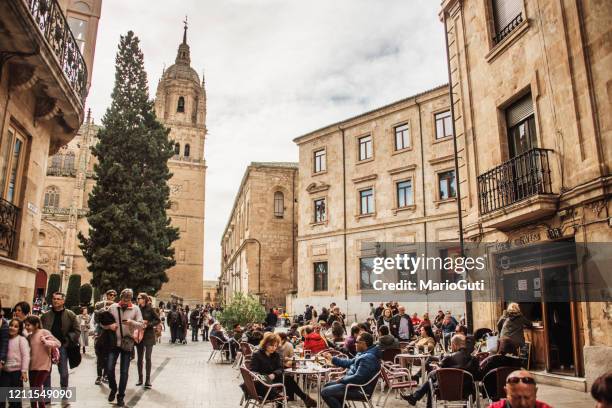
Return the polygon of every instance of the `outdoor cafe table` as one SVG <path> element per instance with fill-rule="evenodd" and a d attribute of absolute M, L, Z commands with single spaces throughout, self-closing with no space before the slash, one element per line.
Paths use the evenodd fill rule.
<path fill-rule="evenodd" d="M 421 366 L 421 375 L 420 382 L 422 383 L 426 381 L 427 374 L 426 371 L 426 360 L 431 356 L 428 354 L 418 354 L 402 353 L 395 356 L 395 361 L 410 360 L 420 360 Z"/>
<path fill-rule="evenodd" d="M 306 364 L 299 364 L 295 369 L 291 368 L 285 368 L 283 375 L 283 384 L 285 375 L 291 375 L 301 377 L 304 379 L 304 384 L 306 384 L 306 381 L 309 376 L 316 376 L 317 380 L 317 407 L 320 408 L 321 406 L 321 397 L 322 377 L 326 377 L 330 371 L 330 368 L 323 367 L 315 363 L 311 358 L 310 360 L 306 360 Z M 303 361 L 305 359 L 299 359 Z M 296 381 L 298 383 L 300 382 Z"/>

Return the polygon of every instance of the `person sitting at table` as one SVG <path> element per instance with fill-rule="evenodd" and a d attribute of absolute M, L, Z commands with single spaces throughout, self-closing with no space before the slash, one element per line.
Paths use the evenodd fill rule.
<path fill-rule="evenodd" d="M 455 334 L 461 334 L 465 336 L 466 338 L 466 349 L 471 355 L 474 351 L 475 347 L 475 340 L 474 335 L 468 333 L 467 327 L 463 325 L 457 325 L 455 330 Z"/>
<path fill-rule="evenodd" d="M 234 325 L 233 330 L 232 337 L 235 341 L 239 342 L 242 340 L 244 332 L 242 327 L 241 327 L 239 323 L 238 323 Z"/>
<path fill-rule="evenodd" d="M 344 329 L 342 325 L 339 321 L 335 321 L 332 323 L 331 334 L 331 340 L 335 346 L 336 343 L 343 343 L 344 341 Z"/>
<path fill-rule="evenodd" d="M 309 350 L 312 354 L 316 354 L 323 350 L 329 348 L 326 342 L 318 332 L 316 332 L 312 326 L 306 326 L 304 330 L 305 334 L 304 338 L 305 338 L 303 346 L 304 350 Z"/>
<path fill-rule="evenodd" d="M 545 402 L 537 400 L 537 390 L 536 381 L 533 375 L 529 371 L 523 370 L 518 370 L 511 373 L 507 378 L 505 387 L 507 397 L 491 404 L 487 408 L 553 408 Z"/>
<path fill-rule="evenodd" d="M 490 355 L 480 362 L 478 378 L 484 378 L 485 375 L 494 369 L 501 367 L 512 367 L 521 368 L 522 361 L 519 357 L 515 355 L 517 348 L 517 346 L 512 339 L 508 337 L 504 337 L 498 341 L 497 354 Z"/>
<path fill-rule="evenodd" d="M 287 332 L 288 340 L 295 344 L 297 338 L 298 340 L 301 336 L 298 329 L 299 329 L 299 325 L 297 323 L 293 323 L 295 324 L 292 324 Z"/>
<path fill-rule="evenodd" d="M 390 330 L 394 324 L 393 314 L 391 309 L 387 307 L 388 308 L 385 308 L 382 315 L 378 318 L 377 323 L 377 327 L 379 328 L 383 326 L 387 326 Z"/>
<path fill-rule="evenodd" d="M 443 311 L 442 310 L 438 310 L 438 312 L 434 319 L 433 324 L 438 330 L 440 330 L 442 326 L 445 315 Z"/>
<path fill-rule="evenodd" d="M 420 326 L 420 337 L 416 341 L 412 343 L 418 352 L 424 352 L 426 347 L 430 353 L 434 351 L 435 347 L 435 339 L 433 331 L 431 326 Z"/>
<path fill-rule="evenodd" d="M 342 408 L 342 402 L 344 397 L 347 384 L 364 384 L 371 380 L 380 370 L 380 358 L 381 354 L 379 349 L 374 343 L 374 337 L 370 334 L 365 332 L 359 334 L 356 341 L 356 346 L 357 354 L 354 358 L 348 359 L 333 357 L 328 353 L 323 353 L 323 355 L 330 364 L 347 369 L 346 375 L 337 381 L 327 382 L 321 392 L 321 396 L 327 405 L 331 408 Z M 362 396 L 359 388 L 352 387 L 347 390 L 347 400 L 358 399 Z M 378 382 L 372 381 L 365 389 L 366 394 L 371 395 Z"/>
<path fill-rule="evenodd" d="M 350 357 L 355 356 L 356 352 L 356 340 L 358 336 L 362 331 L 359 325 L 353 325 L 350 330 L 350 335 L 346 337 L 344 344 L 344 349 Z"/>
<path fill-rule="evenodd" d="M 284 363 L 286 367 L 291 366 L 291 361 L 294 355 L 294 348 L 293 344 L 289 341 L 288 334 L 284 332 L 280 332 L 278 335 L 280 339 L 280 343 L 277 352 L 281 355 L 281 359 Z"/>
<path fill-rule="evenodd" d="M 450 341 L 452 353 L 443 357 L 439 364 L 439 368 L 457 368 L 465 370 L 469 372 L 476 377 L 478 373 L 478 361 L 465 350 L 465 336 L 461 335 L 454 335 Z M 407 394 L 400 394 L 401 397 L 413 406 L 426 395 L 428 396 L 427 403 L 427 407 L 431 408 L 431 395 L 430 382 L 426 381 L 418 387 L 414 393 L 406 395 Z M 436 382 L 435 372 L 430 375 L 434 383 Z M 469 389 L 468 384 L 464 384 L 464 389 Z"/>
<path fill-rule="evenodd" d="M 251 332 L 247 333 L 247 342 L 252 345 L 254 346 L 258 346 L 261 341 L 263 337 L 263 332 L 259 330 L 254 327 Z"/>
<path fill-rule="evenodd" d="M 457 324 L 450 314 L 446 314 L 443 320 L 440 328 L 445 348 L 446 349 L 448 348 L 448 344 L 451 338 L 455 333 L 455 331 Z"/>
<path fill-rule="evenodd" d="M 429 315 L 428 313 L 424 313 L 421 321 L 420 326 L 427 326 L 432 327 L 432 323 L 429 317 Z"/>
<path fill-rule="evenodd" d="M 379 329 L 378 347 L 382 350 L 393 348 L 400 348 L 399 340 L 390 333 L 389 327 L 385 326 L 380 326 Z"/>
<path fill-rule="evenodd" d="M 307 407 L 316 407 L 317 403 L 305 393 L 300 388 L 293 378 L 288 375 L 283 377 L 284 368 L 282 363 L 281 356 L 278 351 L 281 340 L 277 334 L 272 332 L 266 332 L 260 344 L 260 349 L 252 355 L 250 368 L 254 373 L 261 374 L 268 383 L 284 383 L 288 400 L 293 401 L 295 395 L 302 399 Z M 267 388 L 257 381 L 256 384 L 257 393 L 262 397 L 266 395 Z M 273 399 L 278 397 L 278 389 L 272 389 L 267 399 Z M 281 403 L 276 405 L 282 407 Z"/>
<path fill-rule="evenodd" d="M 209 336 L 213 336 L 217 338 L 223 342 L 223 349 L 225 353 L 227 359 L 233 360 L 236 355 L 238 344 L 233 338 L 229 339 L 223 331 L 220 323 L 215 323 L 213 326 Z"/>

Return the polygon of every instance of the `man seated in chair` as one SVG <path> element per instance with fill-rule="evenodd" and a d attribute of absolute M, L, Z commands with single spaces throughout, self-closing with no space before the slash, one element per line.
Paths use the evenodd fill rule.
<path fill-rule="evenodd" d="M 209 336 L 213 336 L 217 338 L 224 343 L 223 346 L 224 353 L 227 360 L 232 360 L 235 358 L 238 346 L 238 343 L 231 338 L 228 337 L 222 330 L 220 323 L 215 323 L 213 326 Z"/>
<path fill-rule="evenodd" d="M 452 353 L 442 358 L 439 365 L 440 368 L 456 368 L 465 370 L 476 376 L 478 372 L 478 361 L 466 351 L 466 340 L 464 335 L 454 335 L 451 340 L 451 347 Z M 407 395 L 401 395 L 404 400 L 408 401 L 410 405 L 415 406 L 417 402 L 426 395 L 428 396 L 427 403 L 427 408 L 431 407 L 431 393 L 429 380 L 417 388 L 413 394 Z M 435 372 L 431 374 L 433 382 L 436 382 Z"/>
<path fill-rule="evenodd" d="M 537 388 L 535 379 L 531 373 L 525 370 L 518 370 L 511 373 L 507 378 L 505 387 L 507 395 L 507 398 L 493 403 L 488 408 L 551 408 L 551 406 L 536 399 Z"/>
<path fill-rule="evenodd" d="M 346 375 L 338 381 L 334 381 L 327 383 L 321 391 L 321 395 L 323 399 L 330 408 L 342 408 L 345 391 L 347 384 L 356 384 L 361 385 L 366 383 L 374 377 L 380 370 L 380 350 L 374 343 L 374 339 L 372 335 L 366 332 L 363 332 L 358 335 L 356 342 L 356 347 L 357 355 L 351 359 L 346 359 L 333 357 L 328 353 L 321 354 L 333 365 L 347 369 Z M 356 387 L 349 387 L 347 394 L 347 400 L 359 400 L 363 398 L 360 388 Z M 376 385 L 376 381 L 373 381 L 364 388 L 365 393 L 370 397 Z"/>

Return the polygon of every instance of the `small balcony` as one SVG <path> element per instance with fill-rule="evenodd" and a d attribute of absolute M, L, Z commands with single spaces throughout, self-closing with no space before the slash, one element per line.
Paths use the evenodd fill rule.
<path fill-rule="evenodd" d="M 0 198 L 0 256 L 11 257 L 13 253 L 14 245 L 16 239 L 19 208 L 8 202 Z"/>
<path fill-rule="evenodd" d="M 523 16 L 521 12 L 509 22 L 505 27 L 501 27 L 495 34 L 493 37 L 493 43 L 498 44 L 504 40 L 509 34 L 523 22 Z"/>
<path fill-rule="evenodd" d="M 87 66 L 65 16 L 57 0 L 12 0 L 0 3 L 0 68 L 9 70 L 10 86 L 13 92 L 31 92 L 35 95 L 34 120 L 39 121 L 53 121 L 57 126 L 57 131 L 52 132 L 51 152 L 70 141 L 83 121 L 85 99 L 88 91 L 87 87 L 88 75 Z"/>
<path fill-rule="evenodd" d="M 479 209 L 484 226 L 497 228 L 502 230 L 510 226 L 528 222 L 552 214 L 555 210 L 558 197 L 552 190 L 551 175 L 549 159 L 549 149 L 533 148 L 480 175 L 477 179 L 478 189 Z"/>

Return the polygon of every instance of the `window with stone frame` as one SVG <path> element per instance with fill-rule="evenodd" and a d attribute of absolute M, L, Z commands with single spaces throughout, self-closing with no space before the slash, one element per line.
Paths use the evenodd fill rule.
<path fill-rule="evenodd" d="M 314 200 L 314 222 L 317 223 L 321 223 L 326 221 L 326 200 L 325 198 L 322 198 Z"/>
<path fill-rule="evenodd" d="M 58 153 L 52 156 L 50 168 L 56 169 L 60 169 L 62 165 L 62 163 L 63 155 L 62 155 Z"/>
<path fill-rule="evenodd" d="M 180 96 L 178 100 L 177 107 L 177 112 L 183 113 L 184 111 L 185 113 L 185 100 L 183 96 Z"/>
<path fill-rule="evenodd" d="M 276 218 L 283 218 L 284 216 L 284 196 L 282 192 L 278 191 L 274 193 L 274 214 Z"/>
<path fill-rule="evenodd" d="M 9 126 L 6 134 L 1 141 L 0 148 L 0 198 L 18 207 L 23 183 L 25 183 L 24 168 L 27 146 L 27 138 L 12 126 Z"/>
<path fill-rule="evenodd" d="M 414 204 L 412 184 L 412 180 L 403 180 L 405 181 L 400 181 L 396 183 L 397 198 L 397 208 L 403 208 L 408 207 Z"/>
<path fill-rule="evenodd" d="M 314 262 L 313 266 L 314 272 L 314 280 L 313 291 L 328 291 L 328 264 L 327 260 L 322 262 Z"/>
<path fill-rule="evenodd" d="M 369 159 L 373 157 L 373 143 L 372 136 L 368 135 L 358 139 L 359 149 L 359 160 L 361 161 Z"/>
<path fill-rule="evenodd" d="M 492 7 L 494 26 L 493 44 L 497 44 L 501 42 L 524 20 L 523 13 L 523 0 L 492 0 Z"/>
<path fill-rule="evenodd" d="M 74 170 L 75 166 L 75 153 L 73 152 L 69 152 L 65 155 L 63 163 L 62 168 L 67 171 Z"/>
<path fill-rule="evenodd" d="M 360 215 L 364 215 L 373 214 L 375 210 L 374 199 L 374 190 L 371 188 L 359 191 L 360 201 Z"/>
<path fill-rule="evenodd" d="M 318 173 L 321 172 L 326 171 L 326 151 L 325 149 L 321 149 L 314 152 L 314 173 Z"/>
<path fill-rule="evenodd" d="M 412 261 L 411 263 L 409 259 L 416 258 L 416 253 L 408 253 L 404 254 L 399 254 L 401 260 L 399 264 L 396 269 L 397 273 L 397 281 L 399 282 L 403 280 L 414 282 L 418 281 L 418 271 L 414 271 Z"/>
<path fill-rule="evenodd" d="M 177 156 L 180 154 L 180 143 L 176 142 L 178 143 L 175 143 L 174 148 L 174 155 Z"/>
<path fill-rule="evenodd" d="M 450 282 L 456 282 L 461 279 L 463 275 L 458 273 L 453 269 L 449 267 L 450 263 L 449 260 L 452 259 L 454 260 L 461 257 L 461 253 L 460 248 L 456 247 L 450 247 L 448 248 L 444 248 L 439 250 L 439 257 L 442 261 L 442 267 L 440 273 L 440 282 L 444 282 L 447 280 Z"/>
<path fill-rule="evenodd" d="M 450 109 L 449 111 L 441 112 L 434 115 L 435 121 L 436 135 L 436 139 L 440 139 L 452 136 L 452 125 L 451 121 L 452 121 Z"/>
<path fill-rule="evenodd" d="M 54 186 L 50 186 L 45 192 L 44 201 L 44 207 L 57 208 L 59 208 L 59 203 L 60 193 L 58 188 Z"/>
<path fill-rule="evenodd" d="M 395 139 L 395 150 L 402 150 L 411 147 L 410 135 L 409 130 L 409 126 L 407 123 L 394 127 Z"/>
<path fill-rule="evenodd" d="M 184 157 L 189 157 L 190 155 L 190 146 L 189 144 L 185 144 L 184 149 L 184 154 L 183 152 Z"/>
<path fill-rule="evenodd" d="M 438 173 L 439 189 L 439 200 L 445 200 L 450 199 L 456 197 L 456 182 L 455 171 L 452 170 Z"/>

